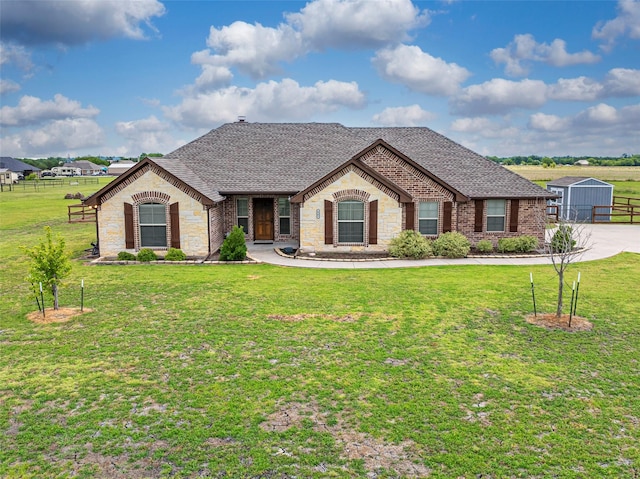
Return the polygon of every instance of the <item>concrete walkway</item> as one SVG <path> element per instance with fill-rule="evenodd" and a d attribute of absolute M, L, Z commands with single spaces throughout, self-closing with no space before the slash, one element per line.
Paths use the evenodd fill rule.
<path fill-rule="evenodd" d="M 445 259 L 364 261 L 329 261 L 289 258 L 280 256 L 275 252 L 275 248 L 282 248 L 286 246 L 298 247 L 296 243 L 257 244 L 248 243 L 248 255 L 261 262 L 283 266 L 313 268 L 338 269 L 361 269 L 417 267 L 451 265 L 524 265 L 551 264 L 550 257 L 538 257 L 518 258 L 517 257 Z M 629 252 L 640 253 L 640 225 L 599 224 L 595 225 L 584 225 L 586 235 L 590 234 L 590 249 L 582 254 L 578 261 L 590 261 L 610 257 L 622 252 Z"/>

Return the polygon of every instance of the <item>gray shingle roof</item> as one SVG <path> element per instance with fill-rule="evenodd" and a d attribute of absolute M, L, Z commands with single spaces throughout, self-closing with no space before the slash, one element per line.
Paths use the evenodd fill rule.
<path fill-rule="evenodd" d="M 349 128 L 336 123 L 259 123 L 237 122 L 223 125 L 167 155 L 157 163 L 188 183 L 203 182 L 197 189 L 203 192 L 204 185 L 211 191 L 225 193 L 296 193 L 328 174 L 380 138 L 432 174 L 470 198 L 549 197 L 549 192 L 486 158 L 427 128 L 422 127 L 394 128 Z M 193 173 L 188 177 L 183 177 L 188 171 Z M 187 169 L 180 172 L 179 164 Z"/>
<path fill-rule="evenodd" d="M 33 166 L 11 157 L 0 157 L 0 167 L 5 168 L 13 172 L 32 171 L 34 172 L 41 171 L 40 168 Z"/>
<path fill-rule="evenodd" d="M 588 177 L 574 176 L 564 176 L 566 177 L 559 178 L 555 180 L 550 181 L 546 184 L 549 186 L 569 186 L 582 181 L 590 179 Z"/>

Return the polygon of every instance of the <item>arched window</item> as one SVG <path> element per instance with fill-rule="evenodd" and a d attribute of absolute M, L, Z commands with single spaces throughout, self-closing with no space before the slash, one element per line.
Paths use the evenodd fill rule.
<path fill-rule="evenodd" d="M 347 200 L 338 202 L 338 243 L 364 243 L 364 229 L 365 215 L 364 202 L 355 200 Z"/>
<path fill-rule="evenodd" d="M 166 205 L 159 203 L 143 203 L 138 206 L 139 210 L 140 247 L 167 247 L 167 216 Z"/>

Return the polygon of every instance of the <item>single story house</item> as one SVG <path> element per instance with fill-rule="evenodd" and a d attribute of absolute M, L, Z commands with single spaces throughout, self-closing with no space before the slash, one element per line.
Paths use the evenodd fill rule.
<path fill-rule="evenodd" d="M 41 169 L 14 158 L 10 157 L 0 157 L 0 168 L 5 169 L 17 174 L 21 174 L 25 177 L 32 173 L 40 174 Z"/>
<path fill-rule="evenodd" d="M 19 179 L 18 173 L 16 173 L 6 168 L 0 168 L 0 184 L 4 184 L 9 185 L 18 183 Z"/>
<path fill-rule="evenodd" d="M 80 171 L 80 175 L 85 176 L 90 176 L 95 173 L 103 171 L 103 167 L 95 164 L 93 162 L 86 160 L 77 160 L 79 161 L 68 162 L 63 165 L 64 168 L 79 168 L 81 172 Z"/>
<path fill-rule="evenodd" d="M 489 238 L 495 245 L 500 238 L 530 234 L 544 240 L 544 226 L 539 219 L 545 212 L 547 201 L 556 195 L 430 129 L 421 127 L 379 128 L 351 128 L 340 124 L 302 123 L 251 123 L 242 121 L 224 125 L 185 145 L 162 158 L 145 158 L 83 202 L 97 208 L 98 232 L 101 255 L 106 256 L 147 247 L 161 250 L 178 246 L 189 256 L 205 256 L 216 251 L 234 225 L 243 227 L 248 241 L 296 242 L 307 251 L 383 251 L 402 230 L 416 230 L 431 239 L 449 231 L 459 231 L 473 242 Z"/>
<path fill-rule="evenodd" d="M 107 174 L 114 176 L 119 176 L 127 171 L 131 168 L 137 164 L 130 161 L 123 161 L 121 162 L 114 162 L 109 165 L 107 170 Z"/>
<path fill-rule="evenodd" d="M 577 221 L 592 221 L 593 206 L 609 206 L 613 204 L 613 191 L 614 185 L 592 177 L 567 176 L 547 182 L 547 190 L 557 195 L 557 198 L 549 203 L 558 206 L 558 216 L 566 220 Z M 601 216 L 611 213 L 611 208 L 598 208 L 598 221 L 609 221 L 611 217 Z"/>

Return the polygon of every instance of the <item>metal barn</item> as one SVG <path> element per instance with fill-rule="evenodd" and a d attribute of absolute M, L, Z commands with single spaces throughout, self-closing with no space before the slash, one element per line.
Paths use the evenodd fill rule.
<path fill-rule="evenodd" d="M 614 186 L 596 178 L 569 176 L 550 181 L 545 189 L 558 195 L 557 199 L 552 201 L 550 204 L 558 205 L 559 209 L 559 216 L 567 220 L 586 221 L 592 221 L 592 216 L 593 206 L 613 205 L 613 190 Z M 599 208 L 598 214 L 609 212 L 610 214 L 611 209 Z M 597 221 L 609 221 L 610 218 L 599 216 Z"/>

